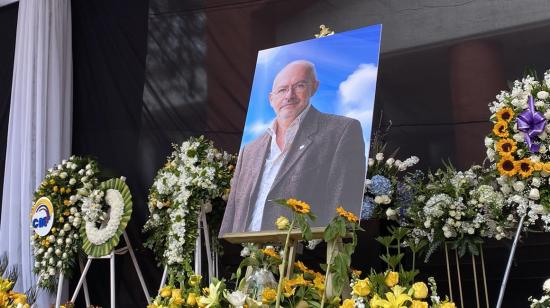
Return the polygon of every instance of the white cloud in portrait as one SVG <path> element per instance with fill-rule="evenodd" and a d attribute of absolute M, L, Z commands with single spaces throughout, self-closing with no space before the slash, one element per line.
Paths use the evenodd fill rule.
<path fill-rule="evenodd" d="M 258 120 L 248 125 L 245 129 L 245 134 L 250 134 L 252 139 L 254 139 L 258 136 L 265 132 L 270 126 L 272 122 L 273 121 L 266 121 Z"/>

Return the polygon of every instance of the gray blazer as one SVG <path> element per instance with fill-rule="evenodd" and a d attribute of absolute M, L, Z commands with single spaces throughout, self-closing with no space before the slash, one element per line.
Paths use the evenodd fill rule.
<path fill-rule="evenodd" d="M 359 213 L 362 202 L 364 182 L 366 171 L 365 146 L 360 122 L 350 118 L 322 113 L 312 106 L 304 118 L 268 194 L 267 201 L 264 210 L 261 230 L 276 230 L 274 222 L 281 214 L 291 218 L 291 212 L 285 208 L 270 201 L 275 199 L 294 198 L 307 202 L 318 219 L 311 226 L 326 226 L 336 214 L 335 210 L 339 205 L 355 213 Z M 220 236 L 226 233 L 246 231 L 252 214 L 259 187 L 264 163 L 270 147 L 271 135 L 264 133 L 241 150 L 231 185 L 231 189 L 220 231 Z"/>

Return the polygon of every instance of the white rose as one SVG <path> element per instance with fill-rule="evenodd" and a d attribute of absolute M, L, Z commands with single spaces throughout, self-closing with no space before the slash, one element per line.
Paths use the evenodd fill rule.
<path fill-rule="evenodd" d="M 444 231 L 444 236 L 447 238 L 453 237 L 451 236 L 453 235 L 451 231 L 447 230 L 448 231 Z"/>
<path fill-rule="evenodd" d="M 391 198 L 388 197 L 390 196 L 384 195 L 380 196 L 382 197 L 382 203 L 385 204 L 390 204 L 391 202 Z"/>
<path fill-rule="evenodd" d="M 390 219 L 394 218 L 396 215 L 397 214 L 396 211 L 391 208 L 388 208 L 386 211 L 386 216 Z"/>
<path fill-rule="evenodd" d="M 524 190 L 525 188 L 525 184 L 521 181 L 515 181 L 517 182 L 513 183 L 513 187 L 515 191 L 520 192 Z"/>
<path fill-rule="evenodd" d="M 488 148 L 486 152 L 486 154 L 490 161 L 494 161 L 495 160 L 495 156 L 496 152 L 493 149 L 489 148 Z"/>
<path fill-rule="evenodd" d="M 504 237 L 500 234 L 497 234 L 495 237 L 496 240 L 500 240 Z"/>
<path fill-rule="evenodd" d="M 424 227 L 426 228 L 430 228 L 431 226 L 431 222 L 429 219 L 424 222 Z"/>
<path fill-rule="evenodd" d="M 538 200 L 540 197 L 539 190 L 536 188 L 532 188 L 529 193 L 529 198 L 533 200 Z"/>
<path fill-rule="evenodd" d="M 523 133 L 518 133 L 513 135 L 513 139 L 518 142 L 522 142 L 524 141 L 524 137 Z"/>
<path fill-rule="evenodd" d="M 50 276 L 54 276 L 55 274 L 55 268 L 49 268 L 48 273 Z"/>
<path fill-rule="evenodd" d="M 383 196 L 377 196 L 374 198 L 374 202 L 377 204 L 380 204 L 385 200 L 381 197 Z"/>
<path fill-rule="evenodd" d="M 394 158 L 390 158 L 388 159 L 387 159 L 386 163 L 388 166 L 392 166 L 395 161 Z"/>
<path fill-rule="evenodd" d="M 373 166 L 375 162 L 374 159 L 370 158 L 368 160 L 368 166 Z"/>
<path fill-rule="evenodd" d="M 475 229 L 473 227 L 469 227 L 471 228 L 468 228 L 467 232 L 469 233 L 467 234 L 473 235 L 475 233 Z"/>
<path fill-rule="evenodd" d="M 235 291 L 230 294 L 225 296 L 229 303 L 237 308 L 242 308 L 244 305 L 246 301 L 247 297 L 247 295 L 241 291 Z"/>
<path fill-rule="evenodd" d="M 244 247 L 241 251 L 240 255 L 242 256 L 240 257 L 246 257 L 250 255 L 250 249 L 248 247 Z"/>
<path fill-rule="evenodd" d="M 61 180 L 62 179 L 65 179 L 68 175 L 66 172 L 62 172 L 60 175 Z"/>
<path fill-rule="evenodd" d="M 537 94 L 537 98 L 542 100 L 546 100 L 549 96 L 549 93 L 545 91 L 539 91 Z"/>
<path fill-rule="evenodd" d="M 547 293 L 550 293 L 550 279 L 548 279 L 544 282 L 543 286 L 543 290 Z"/>
<path fill-rule="evenodd" d="M 506 195 L 510 193 L 511 193 L 511 187 L 508 185 L 502 185 L 500 189 L 502 192 L 503 193 Z"/>
<path fill-rule="evenodd" d="M 375 157 L 377 161 L 382 161 L 384 158 L 384 154 L 382 153 L 377 153 Z"/>
<path fill-rule="evenodd" d="M 540 162 L 540 157 L 536 155 L 532 155 L 531 157 L 530 155 L 530 160 L 533 162 Z"/>
<path fill-rule="evenodd" d="M 545 104 L 543 101 L 537 100 L 534 105 L 537 107 L 543 107 Z"/>
<path fill-rule="evenodd" d="M 533 177 L 531 181 L 531 185 L 535 187 L 540 187 L 541 183 L 541 179 L 537 177 Z"/>
<path fill-rule="evenodd" d="M 486 147 L 490 147 L 492 146 L 494 142 L 492 138 L 486 137 L 485 136 L 484 142 Z"/>
<path fill-rule="evenodd" d="M 76 179 L 72 178 L 69 180 L 69 184 L 72 185 L 76 184 Z"/>

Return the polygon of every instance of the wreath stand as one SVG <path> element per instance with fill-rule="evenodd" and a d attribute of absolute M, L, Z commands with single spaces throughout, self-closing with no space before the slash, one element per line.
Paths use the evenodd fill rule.
<path fill-rule="evenodd" d="M 89 294 L 86 281 L 86 275 L 93 259 L 109 259 L 110 263 L 110 307 L 115 308 L 116 303 L 115 280 L 115 255 L 121 255 L 129 253 L 140 282 L 148 304 L 152 302 L 139 266 L 129 239 L 125 230 L 123 233 L 123 237 L 126 243 L 126 246 L 118 249 L 113 250 L 110 254 L 100 257 L 88 256 L 86 264 L 82 270 L 82 264 L 81 265 L 82 273 L 72 297 L 71 302 L 75 301 L 79 292 L 81 287 L 84 285 L 84 290 L 86 307 L 90 306 Z M 56 304 L 56 308 L 58 308 L 61 294 L 60 290 L 61 282 L 58 286 L 58 290 Z M 62 272 L 60 275 L 60 282 L 62 279 Z"/>
<path fill-rule="evenodd" d="M 208 268 L 208 273 L 209 281 L 210 283 L 213 277 L 217 277 L 219 269 L 218 264 L 218 255 L 216 251 L 212 250 L 211 245 L 211 240 L 210 233 L 206 217 L 206 213 L 203 207 L 199 213 L 198 226 L 198 233 L 195 246 L 194 269 L 195 274 L 202 275 L 202 248 L 201 229 L 204 236 L 206 249 Z M 165 264 L 159 288 L 159 290 L 165 285 L 168 273 L 168 266 Z"/>

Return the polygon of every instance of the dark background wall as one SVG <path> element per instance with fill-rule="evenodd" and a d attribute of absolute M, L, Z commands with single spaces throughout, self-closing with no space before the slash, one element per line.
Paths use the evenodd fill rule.
<path fill-rule="evenodd" d="M 9 115 L 14 58 L 17 21 L 18 2 L 7 6 L 0 7 L 0 82 L 0 183 L 3 183 L 4 167 L 6 155 L 7 132 Z M 2 195 L 3 185 L 0 185 L 0 196 Z M 0 214 L 2 201 L 0 197 Z"/>

